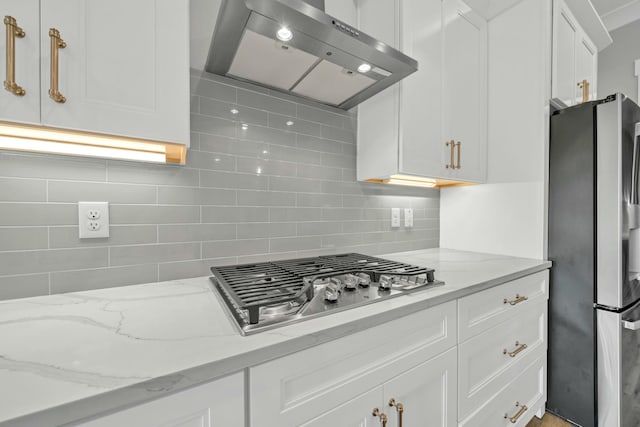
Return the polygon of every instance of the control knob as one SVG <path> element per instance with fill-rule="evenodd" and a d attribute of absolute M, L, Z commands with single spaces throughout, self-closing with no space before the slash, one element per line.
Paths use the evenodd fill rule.
<path fill-rule="evenodd" d="M 324 299 L 329 302 L 333 303 L 337 302 L 340 296 L 341 290 L 341 285 L 332 281 L 325 286 L 324 291 Z"/>

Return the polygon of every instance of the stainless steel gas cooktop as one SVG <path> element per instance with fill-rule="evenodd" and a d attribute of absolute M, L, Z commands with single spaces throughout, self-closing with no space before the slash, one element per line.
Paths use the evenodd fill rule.
<path fill-rule="evenodd" d="M 445 284 L 434 279 L 434 270 L 355 253 L 250 264 L 213 267 L 211 280 L 229 312 L 239 326 L 241 333 L 245 335 L 360 306 L 414 291 Z"/>

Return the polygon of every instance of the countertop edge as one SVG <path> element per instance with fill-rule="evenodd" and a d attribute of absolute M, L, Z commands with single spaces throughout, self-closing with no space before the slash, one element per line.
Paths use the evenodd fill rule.
<path fill-rule="evenodd" d="M 28 427 L 71 426 L 117 412 L 212 381 L 274 359 L 385 323 L 401 317 L 512 281 L 551 268 L 551 261 L 541 261 L 538 265 L 477 283 L 473 285 L 430 298 L 413 302 L 401 307 L 396 307 L 374 315 L 370 315 L 309 334 L 292 338 L 284 342 L 274 344 L 236 356 L 219 360 L 100 394 L 12 419 L 0 422 L 0 427 Z"/>

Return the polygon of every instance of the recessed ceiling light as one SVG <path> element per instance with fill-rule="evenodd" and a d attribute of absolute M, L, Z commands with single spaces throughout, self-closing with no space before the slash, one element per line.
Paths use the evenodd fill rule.
<path fill-rule="evenodd" d="M 366 63 L 362 63 L 358 68 L 358 71 L 361 73 L 366 73 L 370 71 L 371 69 L 371 65 Z"/>
<path fill-rule="evenodd" d="M 268 154 L 268 151 L 267 150 L 263 150 L 262 153 L 264 154 Z"/>
<path fill-rule="evenodd" d="M 294 122 L 290 120 L 286 122 L 287 127 L 288 126 L 292 126 L 294 123 Z"/>
<path fill-rule="evenodd" d="M 239 113 L 239 110 L 238 110 L 234 108 L 230 110 L 231 114 L 235 115 Z"/>
<path fill-rule="evenodd" d="M 277 31 L 276 35 L 279 40 L 285 42 L 290 41 L 293 37 L 293 33 L 288 28 L 283 26 Z"/>
<path fill-rule="evenodd" d="M 249 126 L 247 125 L 249 124 L 244 124 L 244 122 L 241 126 L 242 130 L 247 130 Z"/>

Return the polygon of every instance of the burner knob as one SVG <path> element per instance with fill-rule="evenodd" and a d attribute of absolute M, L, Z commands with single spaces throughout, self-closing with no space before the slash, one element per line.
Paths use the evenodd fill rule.
<path fill-rule="evenodd" d="M 392 276 L 381 275 L 379 285 L 379 290 L 383 291 L 387 291 L 391 290 L 392 286 L 396 282 L 396 278 Z"/>
<path fill-rule="evenodd" d="M 343 282 L 345 290 L 352 291 L 356 290 L 358 284 L 360 280 L 359 277 L 352 275 L 348 275 L 344 278 Z"/>
<path fill-rule="evenodd" d="M 340 296 L 341 288 L 339 284 L 332 282 L 326 285 L 324 289 L 324 299 L 329 302 L 337 302 Z"/>
<path fill-rule="evenodd" d="M 371 279 L 369 275 L 365 273 L 359 273 L 358 276 L 359 282 L 359 286 L 364 288 L 369 287 L 370 283 L 371 283 Z"/>

